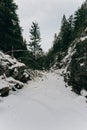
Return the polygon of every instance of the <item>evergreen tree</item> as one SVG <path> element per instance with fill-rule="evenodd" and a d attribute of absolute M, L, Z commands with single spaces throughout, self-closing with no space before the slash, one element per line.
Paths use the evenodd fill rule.
<path fill-rule="evenodd" d="M 74 36 L 73 37 L 74 33 L 74 19 L 73 15 L 71 15 L 68 20 L 69 28 L 68 26 L 69 36 L 69 42 L 71 42 L 73 40 Z"/>
<path fill-rule="evenodd" d="M 48 68 L 52 66 L 53 63 L 54 65 L 55 60 L 59 62 L 61 61 L 65 54 L 65 53 L 67 50 L 70 44 L 73 39 L 73 33 L 74 27 L 73 18 L 72 14 L 67 21 L 65 14 L 62 19 L 61 27 L 60 31 L 58 35 L 56 33 L 54 36 L 53 46 L 49 51 L 47 55 L 46 61 L 46 65 Z M 55 58 L 56 55 L 56 60 Z"/>
<path fill-rule="evenodd" d="M 12 1 L 14 0 L 0 0 L 0 49 L 4 51 L 4 52 L 11 51 L 13 47 L 14 50 L 18 50 L 22 49 L 26 50 L 26 45 L 24 43 L 21 31 L 22 31 L 20 26 L 19 25 L 19 21 L 18 17 L 16 13 L 17 8 L 18 8 L 16 4 Z M 20 55 L 20 53 L 15 53 L 15 56 L 18 57 L 22 55 L 23 54 L 22 51 Z"/>
<path fill-rule="evenodd" d="M 45 69 L 48 70 L 51 68 L 54 63 L 55 58 L 54 54 L 55 55 L 53 48 L 51 48 L 48 52 L 45 58 Z"/>
<path fill-rule="evenodd" d="M 61 51 L 62 47 L 60 35 L 55 34 L 54 36 L 53 47 L 53 53 L 56 53 Z"/>
<path fill-rule="evenodd" d="M 56 33 L 54 36 L 53 46 L 49 51 L 46 57 L 46 66 L 45 68 L 49 69 L 55 62 L 56 61 L 57 63 L 61 61 L 63 59 L 67 52 L 67 50 L 70 45 L 70 43 L 71 45 L 73 40 L 74 42 L 75 38 L 82 37 L 80 36 L 85 34 L 81 33 L 85 31 L 83 30 L 86 30 L 87 26 L 87 0 L 86 0 L 78 10 L 76 11 L 74 16 L 72 15 L 67 19 L 65 15 L 64 15 L 62 19 L 60 31 L 58 35 Z M 60 67 L 62 66 L 57 66 Z M 87 31 L 86 32 L 87 34 Z"/>
<path fill-rule="evenodd" d="M 78 33 L 78 35 L 79 35 L 83 29 L 84 30 L 87 26 L 87 0 L 86 0 L 79 9 L 75 12 L 74 21 L 75 26 L 74 33 L 76 37 Z"/>
<path fill-rule="evenodd" d="M 30 39 L 28 47 L 30 52 L 31 52 L 32 56 L 33 56 L 34 68 L 37 68 L 39 66 L 39 62 L 36 61 L 39 59 L 41 59 L 39 58 L 43 56 L 43 51 L 40 45 L 41 38 L 40 35 L 40 30 L 37 22 L 32 22 L 32 24 L 30 30 Z"/>
<path fill-rule="evenodd" d="M 68 47 L 71 41 L 72 31 L 72 20 L 71 19 L 67 20 L 65 15 L 64 14 L 62 21 L 61 29 L 60 32 L 59 36 L 61 37 L 61 42 L 62 50 L 65 51 L 66 51 L 66 50 Z"/>

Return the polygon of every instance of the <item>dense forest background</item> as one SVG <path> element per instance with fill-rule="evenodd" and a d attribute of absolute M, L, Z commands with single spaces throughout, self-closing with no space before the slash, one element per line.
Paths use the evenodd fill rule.
<path fill-rule="evenodd" d="M 16 12 L 16 11 L 18 8 L 18 7 L 14 2 L 13 0 L 1 0 L 0 3 L 0 50 L 17 58 L 19 60 L 20 60 L 26 64 L 29 68 L 43 70 L 43 69 L 47 70 L 51 68 L 55 63 L 55 62 L 59 63 L 63 58 L 66 55 L 68 48 L 72 42 L 73 40 L 74 42 L 75 38 L 80 37 L 81 32 L 87 27 L 87 0 L 86 0 L 76 12 L 68 18 L 67 19 L 64 13 L 61 23 L 60 32 L 57 34 L 56 32 L 54 35 L 53 45 L 48 52 L 48 53 L 45 54 L 42 49 L 40 43 L 42 39 L 41 40 L 40 29 L 38 24 L 36 21 L 32 23 L 31 27 L 29 31 L 29 40 L 28 44 L 24 38 L 23 39 L 22 33 L 22 29 L 20 26 L 20 24 L 18 16 Z M 58 67 L 60 67 L 59 65 Z"/>

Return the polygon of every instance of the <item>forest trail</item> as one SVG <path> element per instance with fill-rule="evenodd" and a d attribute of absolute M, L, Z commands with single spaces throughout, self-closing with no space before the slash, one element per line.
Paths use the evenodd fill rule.
<path fill-rule="evenodd" d="M 86 100 L 84 97 L 76 95 L 75 93 L 70 90 L 72 88 L 68 87 L 66 89 L 65 84 L 63 78 L 63 77 L 58 74 L 54 73 L 45 73 L 43 77 L 41 78 L 35 79 L 34 81 L 30 81 L 22 90 L 17 92 L 14 94 L 11 93 L 8 97 L 1 99 L 0 104 L 0 129 L 3 130 L 87 130 L 87 107 Z"/>

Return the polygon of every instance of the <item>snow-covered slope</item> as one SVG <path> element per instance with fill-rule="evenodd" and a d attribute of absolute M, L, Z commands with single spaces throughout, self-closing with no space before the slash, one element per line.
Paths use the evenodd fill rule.
<path fill-rule="evenodd" d="M 7 55 L 0 51 L 0 65 L 7 66 L 7 65 L 12 66 L 9 68 L 13 69 L 12 68 L 17 67 L 20 66 L 18 67 L 25 66 L 23 63 L 17 61 L 16 59 L 11 57 L 12 56 Z"/>
<path fill-rule="evenodd" d="M 87 107 L 86 100 L 84 97 L 80 96 L 77 95 L 70 90 L 70 87 L 66 88 L 62 77 L 57 73 L 58 74 L 52 73 L 46 73 L 43 78 L 34 80 L 35 81 L 30 81 L 19 93 L 19 91 L 14 93 L 14 94 L 11 93 L 7 98 L 3 99 L 0 100 L 0 129 L 3 130 L 87 130 Z"/>
<path fill-rule="evenodd" d="M 79 37 L 76 37 L 74 41 L 71 42 L 70 46 L 69 46 L 66 54 L 63 58 L 60 63 L 59 63 L 63 71 L 65 82 L 67 82 L 69 86 L 72 86 L 73 92 L 74 90 L 77 94 L 81 94 L 81 91 L 86 90 L 87 92 L 87 27 L 86 29 L 81 31 L 83 32 L 79 34 Z"/>
<path fill-rule="evenodd" d="M 25 64 L 22 63 L 18 61 L 14 58 L 10 57 L 12 56 L 7 55 L 0 51 L 0 95 L 3 96 L 7 96 L 9 94 L 9 90 L 13 90 L 15 91 L 17 89 L 21 89 L 23 87 L 23 83 L 25 83 L 29 80 L 31 79 L 30 73 L 31 72 L 27 70 Z M 3 88 L 5 89 L 2 89 Z"/>

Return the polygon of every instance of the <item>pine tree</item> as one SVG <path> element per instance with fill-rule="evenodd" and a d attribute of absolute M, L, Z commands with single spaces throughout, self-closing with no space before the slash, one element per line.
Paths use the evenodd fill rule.
<path fill-rule="evenodd" d="M 73 37 L 74 33 L 74 19 L 73 15 L 71 15 L 68 20 L 69 28 L 68 26 L 69 35 L 68 39 L 69 37 L 69 42 L 71 42 L 73 40 L 74 36 Z"/>
<path fill-rule="evenodd" d="M 61 37 L 61 42 L 62 50 L 65 51 L 68 47 L 71 40 L 72 24 L 71 26 L 72 21 L 68 20 L 70 21 L 67 20 L 65 14 L 62 19 L 62 23 L 59 36 Z"/>
<path fill-rule="evenodd" d="M 75 12 L 74 21 L 75 27 L 74 32 L 77 37 L 77 34 L 79 35 L 82 30 L 84 30 L 87 26 L 87 0 L 86 0 L 79 9 Z M 78 32 L 79 32 L 79 33 L 78 33 Z"/>
<path fill-rule="evenodd" d="M 41 38 L 40 35 L 40 30 L 37 22 L 32 22 L 32 24 L 30 30 L 30 38 L 29 45 L 28 46 L 29 50 L 33 56 L 34 68 L 38 68 L 36 67 L 40 64 L 36 62 L 38 61 L 36 60 L 40 59 L 41 56 L 43 56 L 43 51 L 40 45 Z"/>
<path fill-rule="evenodd" d="M 58 35 L 56 33 L 54 36 L 53 46 L 49 51 L 46 57 L 46 62 L 45 60 L 46 64 L 45 62 L 46 67 L 45 68 L 49 69 L 54 62 L 55 64 L 55 61 L 58 63 L 63 59 L 66 54 L 67 50 L 72 42 L 77 38 L 82 36 L 80 35 L 85 35 L 81 32 L 84 32 L 85 29 L 86 31 L 87 25 L 87 0 L 86 0 L 78 10 L 76 11 L 74 16 L 72 15 L 67 19 L 65 15 L 64 14 L 62 19 L 60 31 Z M 60 66 L 61 68 L 60 64 L 57 64 L 59 68 Z M 86 33 L 87 33 L 87 31 L 85 32 Z M 56 60 L 55 59 L 56 56 Z"/>
<path fill-rule="evenodd" d="M 4 52 L 11 51 L 13 47 L 14 50 L 25 49 L 26 51 L 26 45 L 25 45 L 23 40 L 21 27 L 19 25 L 19 21 L 18 17 L 16 13 L 17 8 L 18 8 L 16 4 L 12 1 L 14 0 L 0 0 L 0 49 L 4 51 Z M 15 56 L 18 57 L 21 55 L 23 54 L 21 53 L 22 54 L 17 53 L 17 55 L 15 52 Z"/>

